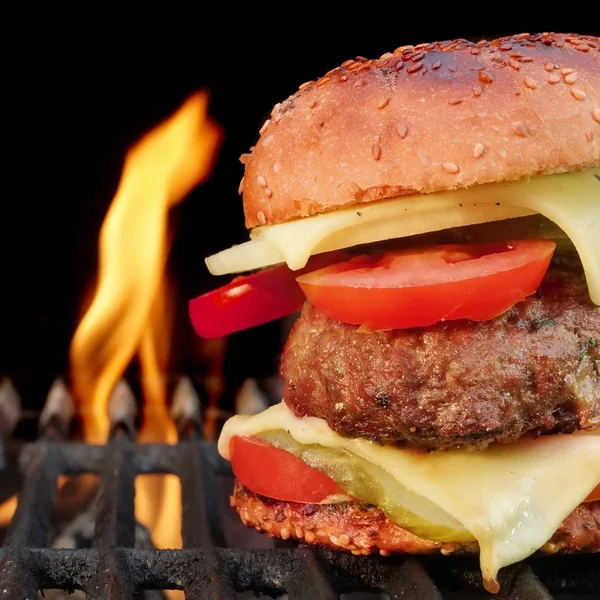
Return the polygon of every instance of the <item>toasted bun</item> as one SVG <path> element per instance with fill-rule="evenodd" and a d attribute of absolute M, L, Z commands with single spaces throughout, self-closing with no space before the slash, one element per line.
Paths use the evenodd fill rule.
<path fill-rule="evenodd" d="M 292 539 L 330 548 L 350 551 L 356 554 L 380 553 L 385 556 L 394 553 L 417 554 L 441 553 L 446 555 L 455 553 L 478 554 L 478 543 L 439 543 L 421 539 L 391 522 L 379 508 L 355 502 L 326 505 L 293 503 L 269 499 L 255 494 L 237 482 L 230 503 L 239 514 L 244 524 L 273 537 Z M 589 552 L 600 552 L 600 501 L 580 505 L 563 522 L 552 538 L 538 551 L 542 554 Z"/>
<path fill-rule="evenodd" d="M 534 35 L 527 34 L 476 43 L 460 40 L 403 47 L 372 61 L 359 57 L 336 68 L 317 81 L 303 84 L 298 92 L 274 108 L 270 119 L 262 126 L 260 138 L 250 154 L 241 157 L 246 166 L 241 186 L 247 227 L 278 223 L 332 210 L 345 205 L 370 202 L 405 194 L 436 192 L 491 182 L 516 180 L 535 174 L 550 174 L 600 165 L 600 38 L 589 36 L 546 33 Z"/>

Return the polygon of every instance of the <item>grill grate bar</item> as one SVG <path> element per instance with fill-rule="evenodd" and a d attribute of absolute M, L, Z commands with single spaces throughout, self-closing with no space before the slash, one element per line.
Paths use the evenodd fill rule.
<path fill-rule="evenodd" d="M 511 567 L 509 573 L 514 575 L 513 583 L 507 585 L 505 581 L 501 581 L 503 589 L 511 589 L 506 598 L 508 600 L 519 600 L 525 598 L 528 600 L 552 600 L 552 596 L 540 581 L 529 566 L 522 564 Z"/>
<path fill-rule="evenodd" d="M 289 600 L 301 600 L 304 598 L 310 598 L 316 600 L 337 600 L 339 596 L 328 581 L 311 550 L 307 548 L 303 548 L 298 551 L 297 557 L 300 561 L 299 567 L 293 569 L 286 584 L 286 590 L 289 596 Z"/>
<path fill-rule="evenodd" d="M 135 475 L 129 450 L 130 442 L 122 436 L 118 436 L 108 444 L 105 464 L 103 469 L 98 499 L 98 504 L 93 544 L 97 548 L 109 548 L 118 547 L 133 548 L 135 543 L 134 487 Z"/>
<path fill-rule="evenodd" d="M 438 589 L 421 564 L 416 559 L 410 558 L 405 561 L 401 567 L 393 571 L 388 579 L 382 583 L 382 589 L 388 593 L 391 600 L 443 600 Z"/>
<path fill-rule="evenodd" d="M 129 573 L 130 569 L 126 558 L 120 550 L 109 552 L 102 552 L 101 556 L 95 576 L 89 584 L 85 587 L 86 596 L 92 600 L 132 600 L 134 589 L 132 578 Z"/>
<path fill-rule="evenodd" d="M 16 512 L 12 520 L 7 536 L 6 545 L 13 547 L 44 547 L 48 542 L 50 515 L 56 494 L 56 484 L 58 476 L 61 472 L 61 462 L 51 446 L 40 444 L 35 457 L 31 462 L 26 473 Z"/>
<path fill-rule="evenodd" d="M 179 474 L 182 490 L 182 529 L 183 547 L 187 549 L 196 548 L 209 548 L 213 546 L 225 546 L 222 517 L 213 479 L 211 467 L 202 451 L 202 447 L 198 444 L 186 440 L 180 442 L 181 452 L 181 460 L 179 466 Z M 205 502 L 199 502 L 200 498 L 205 498 Z"/>

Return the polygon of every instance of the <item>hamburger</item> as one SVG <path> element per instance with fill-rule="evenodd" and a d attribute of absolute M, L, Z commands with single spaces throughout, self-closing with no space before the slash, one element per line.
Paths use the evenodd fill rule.
<path fill-rule="evenodd" d="M 257 415 L 231 417 L 220 432 L 219 452 L 232 463 L 236 481 L 230 503 L 245 524 L 273 537 L 292 539 L 362 555 L 405 553 L 478 554 L 486 589 L 497 593 L 499 569 L 535 554 L 598 552 L 600 541 L 600 39 L 591 36 L 542 33 L 472 43 L 463 39 L 401 47 L 374 60 L 359 57 L 304 85 L 273 110 L 251 152 L 241 157 L 246 170 L 240 188 L 250 240 L 205 259 L 213 275 L 236 274 L 232 282 L 190 301 L 190 318 L 199 336 L 218 337 L 301 311 L 282 353 L 280 368 L 284 389 L 282 401 Z"/>

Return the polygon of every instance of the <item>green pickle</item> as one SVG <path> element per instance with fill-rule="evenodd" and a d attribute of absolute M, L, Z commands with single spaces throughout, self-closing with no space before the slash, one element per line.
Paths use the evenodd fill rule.
<path fill-rule="evenodd" d="M 462 543 L 475 541 L 474 536 L 459 523 L 436 506 L 425 499 L 416 495 L 402 485 L 388 473 L 379 467 L 345 449 L 332 448 L 315 444 L 306 445 L 298 443 L 284 430 L 272 430 L 256 435 L 275 447 L 290 452 L 306 464 L 326 474 L 332 479 L 349 495 L 366 504 L 378 506 L 391 521 L 421 538 L 439 542 L 453 542 Z"/>

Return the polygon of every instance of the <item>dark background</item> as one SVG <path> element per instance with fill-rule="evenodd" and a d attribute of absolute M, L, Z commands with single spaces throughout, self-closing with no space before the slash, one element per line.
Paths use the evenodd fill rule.
<path fill-rule="evenodd" d="M 13 376 L 28 406 L 38 405 L 56 373 L 67 373 L 69 343 L 81 314 L 83 296 L 96 274 L 98 232 L 119 180 L 123 156 L 140 135 L 170 115 L 195 89 L 210 89 L 212 115 L 225 129 L 225 137 L 212 178 L 172 211 L 176 234 L 167 269 L 177 284 L 177 317 L 171 369 L 177 372 L 197 370 L 199 340 L 194 337 L 187 318 L 186 300 L 225 282 L 210 276 L 203 263 L 204 256 L 246 239 L 238 187 L 243 170 L 238 158 L 255 142 L 258 130 L 274 105 L 296 91 L 299 85 L 358 55 L 374 58 L 401 45 L 462 37 L 475 40 L 517 32 L 560 31 L 597 33 L 592 14 L 584 10 L 567 18 L 548 10 L 531 18 L 518 14 L 517 7 L 487 6 L 484 12 L 469 12 L 458 5 L 444 11 L 414 4 L 410 13 L 390 14 L 363 6 L 359 11 L 348 5 L 343 13 L 326 20 L 317 6 L 280 5 L 279 13 L 257 14 L 250 20 L 231 5 L 228 15 L 201 14 L 201 4 L 188 13 L 159 14 L 152 27 L 137 21 L 119 26 L 116 13 L 103 22 L 99 15 L 69 15 L 73 22 L 40 19 L 35 28 L 14 23 L 20 34 L 4 55 L 7 108 L 3 109 L 4 148 L 9 156 L 4 162 L 1 227 L 2 261 L 0 288 L 0 373 Z M 228 363 L 234 383 L 245 376 L 274 371 L 281 336 L 277 324 L 231 337 Z"/>

